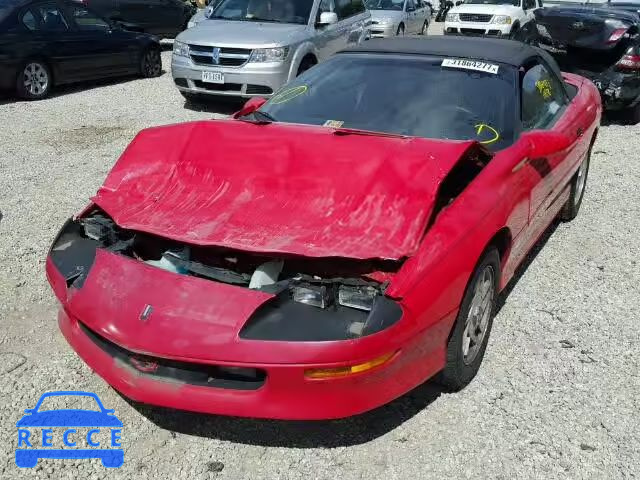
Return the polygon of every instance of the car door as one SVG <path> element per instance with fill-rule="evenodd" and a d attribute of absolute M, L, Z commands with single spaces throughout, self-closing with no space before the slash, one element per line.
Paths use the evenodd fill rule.
<path fill-rule="evenodd" d="M 71 24 L 71 34 L 82 53 L 81 63 L 83 67 L 82 77 L 88 78 L 106 76 L 131 71 L 137 47 L 128 34 L 120 29 L 113 29 L 109 22 L 81 4 L 74 4 L 67 7 L 66 14 Z"/>
<path fill-rule="evenodd" d="M 363 35 L 365 19 L 365 7 L 362 0 L 335 0 L 336 11 L 338 18 L 337 26 L 341 36 L 340 45 L 340 49 L 357 44 Z"/>
<path fill-rule="evenodd" d="M 427 14 L 428 8 L 426 4 L 421 0 L 415 0 L 416 8 L 416 33 L 421 33 L 422 27 L 427 20 Z"/>
<path fill-rule="evenodd" d="M 79 54 L 79 50 L 82 46 L 78 45 L 73 35 L 67 19 L 64 14 L 64 9 L 54 0 L 35 3 L 30 7 L 29 12 L 36 17 L 37 28 L 33 29 L 33 39 L 43 45 L 43 54 L 47 56 L 53 65 L 56 83 L 60 83 L 74 79 L 83 68 Z"/>
<path fill-rule="evenodd" d="M 118 5 L 119 19 L 125 23 L 138 28 L 146 32 L 149 27 L 149 13 L 150 9 L 145 0 L 118 0 Z"/>
<path fill-rule="evenodd" d="M 550 208 L 558 198 L 566 184 L 568 172 L 584 152 L 582 120 L 576 116 L 575 108 L 572 106 L 562 82 L 548 65 L 540 59 L 529 65 L 521 75 L 521 121 L 523 131 L 534 130 L 546 130 L 558 132 L 572 140 L 569 147 L 541 158 L 529 158 L 525 164 L 534 174 L 530 197 L 529 229 L 531 242 L 535 241 L 555 215 L 555 210 Z"/>
<path fill-rule="evenodd" d="M 339 28 L 339 22 L 334 24 L 322 26 L 318 24 L 321 14 L 325 12 L 332 12 L 336 13 L 335 0 L 322 0 L 319 4 L 316 16 L 316 33 L 314 41 L 318 53 L 319 61 L 324 61 L 334 53 L 342 49 L 344 45 Z"/>
<path fill-rule="evenodd" d="M 406 0 L 404 8 L 405 10 L 406 24 L 407 28 L 405 33 L 416 33 L 418 29 L 417 24 L 417 10 L 416 5 L 414 0 Z"/>
<path fill-rule="evenodd" d="M 162 36 L 172 36 L 178 33 L 181 29 L 184 18 L 184 8 L 179 4 L 177 0 L 144 0 L 147 7 L 147 16 L 144 23 L 146 32 Z"/>

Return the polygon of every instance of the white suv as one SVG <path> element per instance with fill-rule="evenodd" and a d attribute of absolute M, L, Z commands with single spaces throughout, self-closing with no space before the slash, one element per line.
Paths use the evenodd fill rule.
<path fill-rule="evenodd" d="M 465 2 L 452 8 L 446 16 L 444 31 L 445 35 L 466 35 L 503 37 L 512 38 L 526 24 L 534 19 L 534 10 L 542 7 L 542 0 L 468 0 Z"/>

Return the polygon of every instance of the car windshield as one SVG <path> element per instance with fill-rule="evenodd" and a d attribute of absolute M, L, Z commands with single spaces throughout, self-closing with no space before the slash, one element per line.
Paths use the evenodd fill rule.
<path fill-rule="evenodd" d="M 365 2 L 367 10 L 387 10 L 402 11 L 404 4 L 404 0 L 369 0 Z"/>
<path fill-rule="evenodd" d="M 468 61 L 467 65 L 491 71 L 492 73 L 456 66 L 460 59 L 445 59 L 437 57 L 417 57 L 384 55 L 340 54 L 306 72 L 278 92 L 254 114 L 256 119 L 356 129 L 393 134 L 441 139 L 476 140 L 495 150 L 508 146 L 514 141 L 515 97 L 515 75 L 512 68 L 502 65 Z"/>
<path fill-rule="evenodd" d="M 222 0 L 216 8 L 214 9 L 209 18 L 228 20 L 282 23 L 307 24 L 313 3 L 313 0 Z"/>
<path fill-rule="evenodd" d="M 94 397 L 86 395 L 52 395 L 44 398 L 43 401 L 38 408 L 38 412 L 57 410 L 75 409 L 96 411 L 100 412 L 101 410 Z"/>
<path fill-rule="evenodd" d="M 507 5 L 520 6 L 520 0 L 466 0 L 463 4 L 475 4 L 498 5 Z"/>

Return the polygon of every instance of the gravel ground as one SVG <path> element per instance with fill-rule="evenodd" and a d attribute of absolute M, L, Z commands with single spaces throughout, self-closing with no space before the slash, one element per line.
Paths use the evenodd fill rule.
<path fill-rule="evenodd" d="M 5 433 L 0 438 L 0 478 L 27 478 L 288 479 L 462 478 L 627 479 L 640 477 L 640 359 L 635 352 L 639 341 L 640 265 L 640 173 L 640 126 L 603 126 L 595 146 L 587 192 L 579 217 L 573 222 L 552 227 L 506 296 L 497 317 L 484 363 L 475 381 L 460 394 L 442 394 L 428 383 L 387 406 L 357 418 L 328 422 L 276 422 L 203 416 L 131 405 L 90 371 L 65 343 L 56 326 L 56 304 L 44 277 L 44 261 L 48 245 L 64 220 L 83 206 L 134 134 L 143 127 L 218 116 L 230 108 L 212 104 L 197 111 L 188 108 L 172 85 L 169 72 L 154 80 L 134 79 L 69 89 L 43 102 L 0 102 L 0 209 L 4 217 L 0 223 L 0 320 L 0 426 Z M 35 469 L 17 469 L 13 460 L 17 439 L 15 425 L 24 408 L 31 408 L 44 390 L 94 390 L 124 423 L 125 466 L 118 470 L 105 470 L 98 461 L 41 460 Z M 162 55 L 168 69 L 170 51 Z"/>

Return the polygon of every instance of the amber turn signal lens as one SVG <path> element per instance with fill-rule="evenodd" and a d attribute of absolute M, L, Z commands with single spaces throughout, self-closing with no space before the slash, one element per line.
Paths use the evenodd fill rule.
<path fill-rule="evenodd" d="M 394 351 L 376 358 L 370 361 L 354 365 L 333 368 L 319 369 L 310 369 L 305 371 L 305 376 L 308 378 L 317 379 L 341 377 L 347 376 L 367 371 L 382 365 L 394 358 L 399 351 Z"/>

